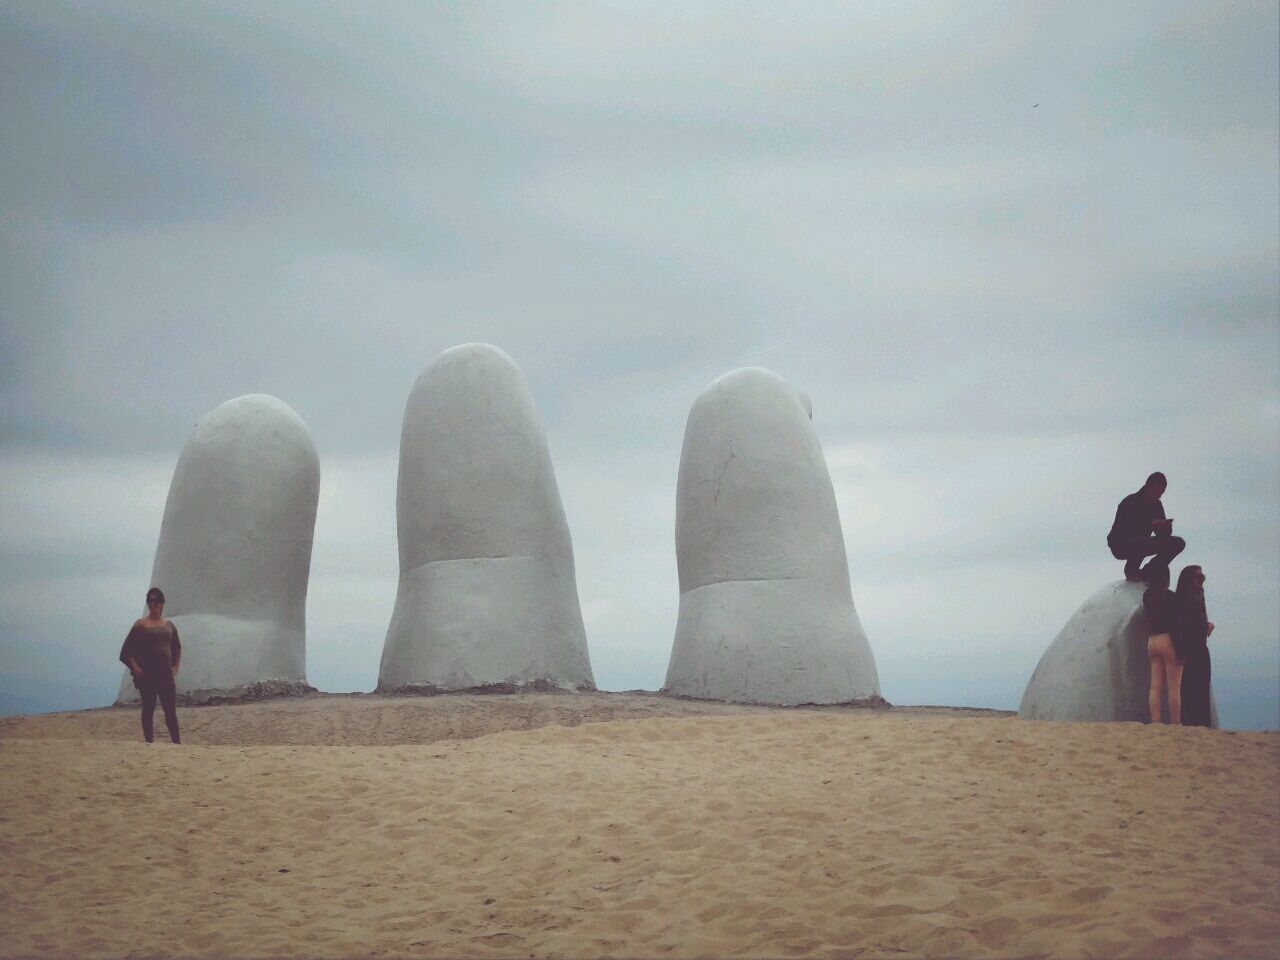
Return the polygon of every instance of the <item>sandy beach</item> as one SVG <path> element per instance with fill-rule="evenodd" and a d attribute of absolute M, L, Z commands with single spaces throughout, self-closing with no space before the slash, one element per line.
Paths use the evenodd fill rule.
<path fill-rule="evenodd" d="M 1280 952 L 1280 734 L 1118 724 L 1037 723 L 994 712 L 936 708 L 776 710 L 631 694 L 402 697 L 324 695 L 246 704 L 179 709 L 185 743 L 170 745 L 157 716 L 158 742 L 142 743 L 135 709 L 108 709 L 0 719 L 0 952 L 5 956 L 346 957 L 350 956 L 495 957 L 1263 957 Z"/>

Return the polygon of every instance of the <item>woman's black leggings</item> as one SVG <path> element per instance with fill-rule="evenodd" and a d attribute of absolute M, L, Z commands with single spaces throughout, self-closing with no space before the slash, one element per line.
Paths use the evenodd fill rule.
<path fill-rule="evenodd" d="M 154 740 L 153 718 L 157 697 L 159 698 L 170 738 L 173 743 L 180 743 L 179 727 L 176 712 L 176 687 L 172 673 L 166 669 L 147 673 L 139 684 L 142 705 L 141 720 L 142 729 L 147 743 Z"/>

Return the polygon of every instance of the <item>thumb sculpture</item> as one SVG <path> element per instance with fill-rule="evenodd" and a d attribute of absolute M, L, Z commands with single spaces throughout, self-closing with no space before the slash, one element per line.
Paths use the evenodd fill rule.
<path fill-rule="evenodd" d="M 305 680 L 305 607 L 319 488 L 319 462 L 309 429 L 287 404 L 269 395 L 251 394 L 225 402 L 198 421 L 179 458 L 169 490 L 150 583 L 166 592 L 166 615 L 175 623 L 182 643 L 181 665 L 175 686 L 186 702 L 311 691 Z M 138 694 L 126 672 L 117 703 L 137 700 Z"/>
<path fill-rule="evenodd" d="M 441 353 L 420 375 L 407 402 L 402 432 L 397 501 L 400 576 L 398 593 L 381 660 L 378 690 L 433 692 L 482 689 L 513 691 L 523 689 L 595 690 L 575 580 L 572 545 L 543 430 L 531 394 L 516 364 L 501 350 L 485 344 L 465 344 Z"/>
<path fill-rule="evenodd" d="M 776 374 L 760 367 L 732 371 L 712 383 L 694 402 L 686 427 L 677 488 L 676 547 L 681 595 L 677 627 L 664 692 L 690 697 L 765 704 L 839 703 L 880 697 L 876 665 L 852 601 L 843 537 L 832 486 L 806 397 Z"/>
<path fill-rule="evenodd" d="M 1146 650 L 1149 631 L 1143 604 L 1145 584 L 1121 580 L 1106 585 L 1088 598 L 1069 620 L 1043 654 L 1023 694 L 1018 713 L 1021 719 L 1077 721 L 1148 721 L 1150 668 Z M 1218 727 L 1217 710 L 1210 699 L 1211 726 Z M 1167 717 L 1167 702 L 1163 708 Z"/>

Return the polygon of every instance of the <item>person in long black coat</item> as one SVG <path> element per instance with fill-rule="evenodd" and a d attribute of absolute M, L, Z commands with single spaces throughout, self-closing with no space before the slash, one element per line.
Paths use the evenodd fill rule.
<path fill-rule="evenodd" d="M 1200 565 L 1187 565 L 1180 573 L 1177 586 L 1177 638 L 1180 654 L 1184 661 L 1181 683 L 1181 721 L 1183 725 L 1211 726 L 1210 696 L 1211 662 L 1207 641 L 1215 626 L 1207 617 L 1204 593 L 1205 576 Z"/>

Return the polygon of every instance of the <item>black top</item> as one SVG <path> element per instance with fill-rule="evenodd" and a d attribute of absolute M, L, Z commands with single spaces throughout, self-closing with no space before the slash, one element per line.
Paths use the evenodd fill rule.
<path fill-rule="evenodd" d="M 1166 519 L 1160 499 L 1152 500 L 1139 491 L 1127 496 L 1119 503 L 1113 524 L 1107 538 L 1108 545 L 1114 547 L 1117 543 L 1155 534 L 1151 521 Z"/>
<path fill-rule="evenodd" d="M 127 667 L 130 656 L 135 660 L 145 675 L 167 671 L 181 659 L 181 643 L 175 625 L 170 621 L 162 625 L 151 626 L 135 623 L 123 643 L 119 658 Z"/>
<path fill-rule="evenodd" d="M 1177 598 L 1174 592 L 1167 589 L 1158 592 L 1149 588 L 1144 595 L 1143 603 L 1149 627 L 1149 634 L 1170 634 L 1176 636 L 1177 632 L 1178 610 Z"/>

